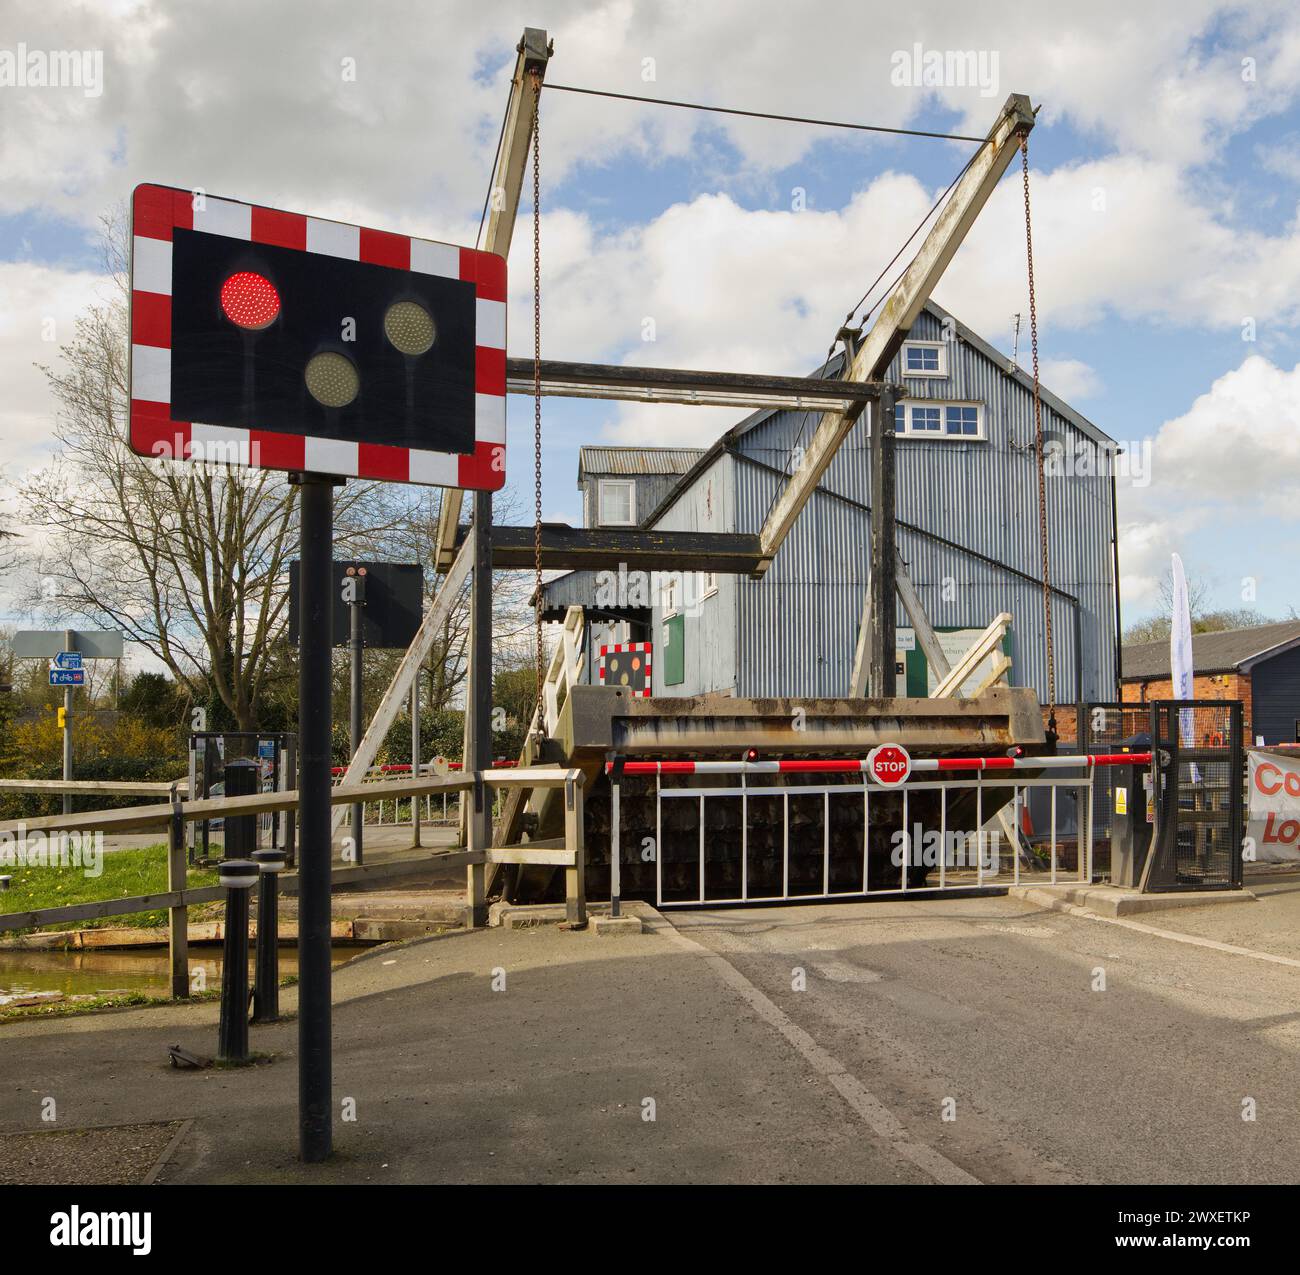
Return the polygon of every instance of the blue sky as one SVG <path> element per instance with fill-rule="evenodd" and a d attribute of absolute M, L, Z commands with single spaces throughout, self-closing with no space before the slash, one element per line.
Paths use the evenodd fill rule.
<path fill-rule="evenodd" d="M 819 24 L 786 4 L 539 0 L 533 4 L 391 3 L 381 24 L 337 0 L 181 8 L 128 0 L 93 7 L 16 1 L 0 47 L 103 50 L 103 91 L 1 89 L 0 144 L 0 372 L 11 391 L 0 412 L 10 482 L 47 460 L 51 401 L 31 363 L 53 357 L 42 323 L 53 315 L 61 340 L 103 287 L 97 221 L 140 180 L 155 180 L 457 242 L 473 241 L 520 27 L 544 24 L 556 40 L 551 80 L 624 92 L 908 127 L 984 133 L 1009 91 L 1024 91 L 1043 107 L 1031 141 L 1044 381 L 1122 443 L 1152 448 L 1151 485 L 1121 488 L 1121 564 L 1127 620 L 1158 606 L 1158 584 L 1173 549 L 1208 588 L 1207 605 L 1242 606 L 1242 578 L 1257 581 L 1257 607 L 1275 616 L 1300 607 L 1300 584 L 1286 548 L 1300 509 L 1300 228 L 1299 18 L 1289 4 L 1159 0 L 1136 11 L 1131 4 L 1009 3 L 829 4 Z M 543 319 L 547 357 L 803 373 L 817 363 L 845 312 L 970 152 L 966 145 L 746 121 L 549 92 L 543 101 Z M 937 299 L 996 345 L 1009 350 L 1011 313 L 1027 311 L 1018 173 L 1005 178 L 937 292 Z M 705 445 L 731 422 L 724 414 L 547 400 L 544 481 L 545 514 L 577 521 L 576 457 L 581 442 L 617 439 Z M 892 56 L 919 43 L 927 50 L 978 50 L 996 66 L 996 84 L 898 85 Z M 531 208 L 523 207 L 511 259 L 511 354 L 529 355 Z M 511 479 L 531 505 L 530 404 L 510 401 Z M 640 339 L 647 316 L 657 324 L 653 346 Z"/>

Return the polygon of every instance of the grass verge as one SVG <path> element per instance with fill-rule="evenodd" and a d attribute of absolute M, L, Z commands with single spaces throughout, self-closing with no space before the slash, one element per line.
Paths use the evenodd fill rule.
<path fill-rule="evenodd" d="M 9 890 L 0 892 L 0 914 L 21 912 L 165 892 L 167 888 L 167 847 L 162 843 L 149 847 L 108 851 L 102 855 L 103 872 L 97 877 L 87 877 L 81 867 L 19 866 L 3 869 L 13 877 Z M 140 927 L 155 927 L 166 925 L 167 915 L 165 908 L 151 911 L 50 925 L 48 929 L 97 928 L 127 924 Z M 218 873 L 210 869 L 190 869 L 187 873 L 187 887 L 194 888 L 218 884 Z"/>

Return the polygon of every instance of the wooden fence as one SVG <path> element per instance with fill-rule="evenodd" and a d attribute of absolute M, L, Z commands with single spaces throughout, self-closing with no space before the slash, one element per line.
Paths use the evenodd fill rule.
<path fill-rule="evenodd" d="M 331 804 L 350 804 L 358 800 L 401 799 L 436 793 L 519 788 L 565 790 L 565 837 L 560 839 L 498 847 L 477 845 L 476 820 L 470 820 L 467 846 L 431 853 L 423 858 L 335 869 L 331 874 L 332 884 L 378 879 L 408 871 L 413 863 L 425 866 L 464 866 L 467 871 L 466 924 L 475 927 L 486 923 L 486 868 L 495 864 L 557 865 L 565 868 L 567 921 L 574 925 L 586 924 L 585 859 L 582 771 L 542 767 L 509 769 L 340 784 L 331 790 Z M 0 932 L 168 908 L 172 996 L 188 996 L 188 906 L 221 899 L 226 893 L 220 885 L 187 890 L 184 824 L 198 820 L 275 813 L 298 808 L 299 794 L 295 789 L 236 797 L 183 801 L 179 799 L 158 804 L 0 822 L 0 834 L 127 833 L 165 827 L 168 839 L 168 890 L 162 893 L 104 900 L 19 913 L 0 914 Z M 296 877 L 287 873 L 282 883 L 288 893 L 296 889 Z M 300 846 L 299 855 L 315 852 L 310 847 Z"/>

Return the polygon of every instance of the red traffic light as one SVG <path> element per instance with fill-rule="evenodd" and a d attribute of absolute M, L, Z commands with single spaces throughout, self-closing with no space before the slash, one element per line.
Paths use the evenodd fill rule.
<path fill-rule="evenodd" d="M 273 284 L 262 275 L 248 271 L 240 271 L 227 278 L 221 289 L 221 303 L 223 311 L 230 320 L 238 326 L 250 330 L 260 330 L 269 326 L 280 312 L 281 304 L 279 295 Z"/>

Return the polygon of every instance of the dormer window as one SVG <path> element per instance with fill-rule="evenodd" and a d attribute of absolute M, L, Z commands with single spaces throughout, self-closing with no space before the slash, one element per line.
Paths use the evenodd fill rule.
<path fill-rule="evenodd" d="M 944 342 L 911 341 L 904 343 L 902 353 L 904 377 L 946 377 L 948 373 L 948 350 Z"/>
<path fill-rule="evenodd" d="M 618 480 L 600 480 L 598 484 L 598 521 L 601 526 L 637 526 L 635 488 L 634 482 Z"/>

